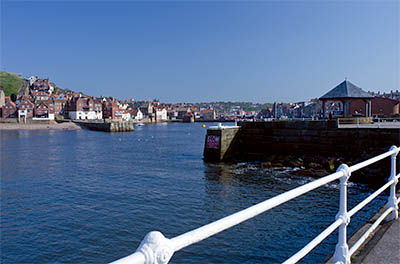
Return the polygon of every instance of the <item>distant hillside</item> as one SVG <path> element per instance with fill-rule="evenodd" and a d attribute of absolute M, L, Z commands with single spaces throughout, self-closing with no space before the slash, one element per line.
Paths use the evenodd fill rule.
<path fill-rule="evenodd" d="M 65 93 L 74 92 L 68 89 L 64 89 L 57 87 L 56 86 L 54 92 L 56 94 Z"/>
<path fill-rule="evenodd" d="M 4 91 L 6 97 L 7 96 L 11 96 L 9 95 L 14 94 L 18 95 L 20 89 L 23 85 L 25 81 L 22 78 L 18 77 L 14 74 L 13 74 L 6 72 L 0 72 L 0 89 Z"/>

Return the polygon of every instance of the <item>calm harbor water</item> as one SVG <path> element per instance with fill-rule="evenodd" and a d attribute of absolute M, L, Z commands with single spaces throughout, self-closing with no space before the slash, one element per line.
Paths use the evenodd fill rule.
<path fill-rule="evenodd" d="M 166 237 L 171 238 L 247 207 L 312 180 L 311 178 L 294 176 L 289 169 L 262 169 L 255 163 L 227 164 L 206 164 L 201 160 L 206 129 L 198 123 L 192 124 L 161 124 L 138 127 L 135 132 L 114 134 L 84 130 L 74 131 L 0 131 L 1 201 L 1 263 L 106 263 L 133 253 L 147 232 L 159 229 Z M 281 263 L 300 249 L 333 221 L 338 209 L 338 184 L 330 184 L 199 243 L 188 247 L 174 254 L 170 263 Z M 323 261 L 334 249 L 337 237 L 335 233 L 303 260 L 302 263 L 317 263 Z M 386 197 L 381 197 L 351 219 L 350 234 L 363 225 L 385 201 Z M 349 209 L 373 191 L 361 185 L 349 184 Z"/>

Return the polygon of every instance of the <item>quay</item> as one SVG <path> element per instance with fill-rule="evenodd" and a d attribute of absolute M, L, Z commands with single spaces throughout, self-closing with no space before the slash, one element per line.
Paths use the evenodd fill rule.
<path fill-rule="evenodd" d="M 323 176 L 332 172 L 339 167 L 341 163 L 354 164 L 383 152 L 393 145 L 400 145 L 400 122 L 392 122 L 388 125 L 377 127 L 379 124 L 369 123 L 362 126 L 355 124 L 339 124 L 337 120 L 287 120 L 283 121 L 261 122 L 238 122 L 236 126 L 213 126 L 208 129 L 205 140 L 203 157 L 205 162 L 232 162 L 254 161 L 259 162 L 266 167 L 294 167 L 303 168 L 296 174 L 317 177 Z M 372 166 L 369 171 L 363 171 L 351 179 L 356 182 L 365 183 L 372 187 L 381 186 L 385 179 L 385 174 L 389 168 L 389 163 L 382 161 Z"/>
<path fill-rule="evenodd" d="M 357 251 L 354 254 L 351 258 L 351 264 L 394 264 L 400 263 L 400 217 L 398 219 L 380 224 L 376 229 Z M 386 205 L 350 238 L 348 243 L 350 248 L 360 239 L 365 232 L 369 230 L 380 216 L 386 209 Z M 333 255 L 329 260 L 324 263 L 328 264 L 333 264 Z M 397 197 L 399 197 L 400 193 L 397 193 Z"/>
<path fill-rule="evenodd" d="M 369 245 L 367 244 L 366 248 L 368 251 L 366 252 L 364 257 L 359 259 L 356 263 L 373 264 L 379 263 L 382 264 L 389 264 L 400 263 L 400 220 L 398 219 L 390 223 L 386 223 L 384 227 L 382 227 L 384 233 L 382 235 L 376 234 L 374 238 L 369 242 L 373 245 Z"/>
<path fill-rule="evenodd" d="M 134 130 L 134 123 L 129 121 L 125 121 L 101 120 L 98 121 L 92 120 L 88 121 L 72 121 L 76 124 L 83 128 L 85 128 L 91 130 L 109 132 L 133 132 Z"/>
<path fill-rule="evenodd" d="M 305 121 L 297 120 L 288 120 L 286 121 L 258 122 L 238 122 L 237 126 L 218 126 L 210 127 L 207 131 L 204 150 L 204 160 L 212 162 L 238 160 L 242 161 L 249 160 L 262 160 L 272 155 L 311 155 L 317 153 L 320 155 L 345 155 L 360 156 L 363 152 L 367 152 L 371 156 L 388 148 L 394 144 L 399 146 L 400 140 L 400 122 L 392 122 L 391 126 L 387 125 L 378 128 L 378 124 L 367 124 L 357 128 L 356 124 L 339 124 L 334 120 L 325 120 L 317 121 L 309 120 Z"/>

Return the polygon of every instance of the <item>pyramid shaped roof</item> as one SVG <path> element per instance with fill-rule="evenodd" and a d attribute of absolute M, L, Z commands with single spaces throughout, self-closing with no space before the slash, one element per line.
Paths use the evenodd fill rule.
<path fill-rule="evenodd" d="M 345 80 L 320 98 L 321 99 L 329 99 L 350 98 L 373 98 L 373 96 L 367 92 L 366 92 L 349 81 Z"/>

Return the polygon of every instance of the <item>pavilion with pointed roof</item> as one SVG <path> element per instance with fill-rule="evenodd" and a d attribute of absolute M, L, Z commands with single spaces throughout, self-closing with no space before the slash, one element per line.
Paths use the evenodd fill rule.
<path fill-rule="evenodd" d="M 343 111 L 344 117 L 349 117 L 351 113 L 350 112 L 350 103 L 352 100 L 361 99 L 365 102 L 366 112 L 366 117 L 371 117 L 371 100 L 373 97 L 372 95 L 358 87 L 346 79 L 341 83 L 328 92 L 318 99 L 322 101 L 323 105 L 322 110 L 323 108 L 323 114 L 324 118 L 326 109 L 325 106 L 326 101 L 338 101 L 342 102 L 343 106 Z"/>

